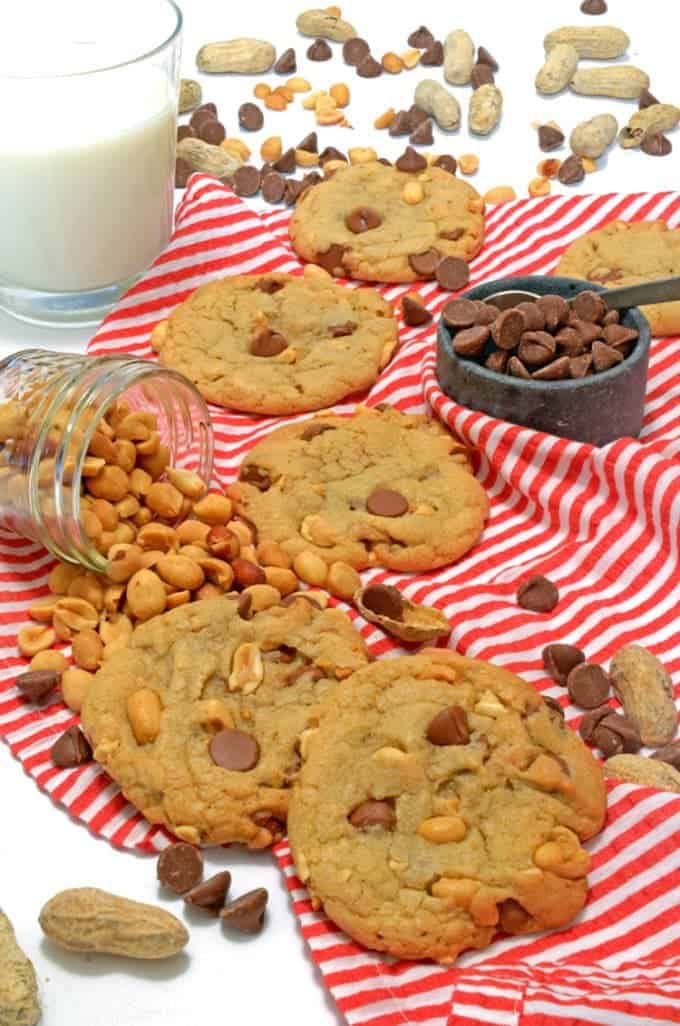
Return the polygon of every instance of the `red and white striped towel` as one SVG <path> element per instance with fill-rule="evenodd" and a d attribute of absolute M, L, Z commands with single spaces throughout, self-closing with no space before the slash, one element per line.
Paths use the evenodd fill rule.
<path fill-rule="evenodd" d="M 618 645 L 634 640 L 652 649 L 680 682 L 680 652 L 675 623 L 680 605 L 680 382 L 676 339 L 656 339 L 652 346 L 644 428 L 639 440 L 623 439 L 602 450 L 524 429 L 457 406 L 441 393 L 434 372 L 434 325 L 414 329 L 402 326 L 400 351 L 364 400 L 371 405 L 386 401 L 412 413 L 429 407 L 479 452 L 477 474 L 491 498 L 492 514 L 481 543 L 457 565 L 430 574 L 398 575 L 375 570 L 365 576 L 397 584 L 411 598 L 440 606 L 454 624 L 450 643 L 466 654 L 502 663 L 532 681 L 539 690 L 562 701 L 568 722 L 577 725 L 579 712 L 544 674 L 539 653 L 546 643 L 565 639 L 586 649 L 590 660 L 606 662 Z M 296 878 L 285 841 L 276 849 L 304 935 L 325 981 L 350 1024 L 386 1026 L 488 1023 L 519 1026 L 620 1023 L 624 1026 L 680 1022 L 680 796 L 610 782 L 608 822 L 602 834 L 590 844 L 594 864 L 588 906 L 569 930 L 537 937 L 500 939 L 486 952 L 465 955 L 453 969 L 398 961 L 365 951 L 311 909 L 305 889 Z M 122 300 L 94 338 L 89 351 L 150 356 L 149 333 L 154 324 L 203 281 L 226 274 L 301 269 L 287 243 L 287 211 L 260 218 L 216 181 L 195 175 L 179 207 L 173 241 L 144 278 Z M 55 735 L 77 719 L 57 701 L 38 711 L 20 699 L 11 682 L 23 664 L 15 649 L 16 631 L 26 620 L 27 600 L 45 594 L 50 558 L 29 541 L 0 537 L 3 591 L 0 601 L 0 732 L 37 784 L 95 831 L 117 845 L 156 851 L 168 842 L 164 831 L 144 821 L 97 766 L 62 771 L 51 765 L 48 752 Z M 680 193 L 563 197 L 514 201 L 489 211 L 485 246 L 471 266 L 471 284 L 506 275 L 549 272 L 570 240 L 615 218 L 642 220 L 662 217 L 673 226 L 680 225 Z M 281 422 L 213 409 L 216 437 L 216 472 L 225 483 L 233 479 L 244 452 Z M 556 581 L 562 598 L 552 615 L 536 615 L 518 608 L 513 598 L 518 581 L 538 571 Z M 399 653 L 398 645 L 350 611 L 376 656 Z M 435 315 L 450 296 L 429 282 L 418 289 Z M 380 289 L 392 301 L 407 290 L 403 285 Z"/>

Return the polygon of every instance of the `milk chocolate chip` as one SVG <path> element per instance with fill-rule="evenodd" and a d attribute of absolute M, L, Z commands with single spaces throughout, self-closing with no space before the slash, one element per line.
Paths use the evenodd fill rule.
<path fill-rule="evenodd" d="M 260 932 L 263 926 L 266 907 L 268 899 L 268 891 L 264 888 L 257 888 L 244 894 L 227 904 L 220 912 L 220 918 L 230 927 L 243 933 L 252 934 Z"/>
<path fill-rule="evenodd" d="M 542 652 L 543 664 L 551 678 L 558 683 L 564 685 L 570 671 L 577 665 L 585 661 L 585 654 L 576 646 L 560 643 L 554 643 L 545 647 Z"/>
<path fill-rule="evenodd" d="M 537 612 L 549 612 L 556 606 L 559 600 L 559 592 L 555 585 L 548 579 L 541 575 L 535 575 L 520 584 L 517 590 L 517 601 L 520 606 L 530 611 Z"/>
<path fill-rule="evenodd" d="M 469 727 L 465 709 L 458 705 L 452 705 L 440 711 L 430 722 L 427 728 L 426 735 L 429 741 L 433 744 L 439 746 L 468 744 L 469 740 Z"/>
<path fill-rule="evenodd" d="M 366 506 L 368 511 L 374 515 L 385 517 L 397 517 L 403 515 L 408 511 L 409 505 L 408 500 L 400 493 L 391 489 L 383 488 L 377 488 L 367 497 Z"/>
<path fill-rule="evenodd" d="M 201 852 L 192 845 L 184 842 L 178 842 L 163 850 L 157 859 L 157 878 L 161 884 L 179 894 L 183 894 L 200 883 L 203 876 L 203 858 Z"/>
<path fill-rule="evenodd" d="M 569 673 L 567 677 L 567 686 L 570 696 L 575 704 L 587 709 L 593 709 L 603 704 L 609 696 L 610 690 L 610 680 L 608 674 L 597 664 L 584 662 L 577 665 Z"/>
<path fill-rule="evenodd" d="M 258 742 L 250 735 L 238 729 L 227 728 L 214 736 L 211 740 L 209 746 L 210 754 L 215 764 L 227 770 L 236 771 L 248 771 L 258 764 L 260 752 Z"/>
<path fill-rule="evenodd" d="M 92 760 L 93 752 L 88 740 L 79 728 L 74 725 L 66 730 L 56 741 L 51 748 L 50 755 L 54 765 L 65 768 L 73 768 L 86 764 Z"/>
<path fill-rule="evenodd" d="M 344 61 L 351 66 L 358 66 L 364 58 L 368 56 L 370 52 L 369 44 L 363 39 L 359 37 L 352 37 L 343 44 L 342 52 Z"/>
<path fill-rule="evenodd" d="M 15 680 L 15 685 L 24 696 L 34 703 L 40 703 L 45 701 L 59 682 L 61 675 L 55 670 L 35 670 L 20 674 Z"/>
<path fill-rule="evenodd" d="M 225 903 L 225 899 L 231 882 L 231 875 L 229 871 L 225 870 L 196 885 L 184 894 L 184 901 L 188 904 L 201 909 L 217 917 Z"/>
<path fill-rule="evenodd" d="M 417 254 L 413 254 L 408 257 L 409 265 L 417 276 L 424 279 L 429 279 L 434 278 L 441 259 L 440 253 L 436 249 L 432 248 L 424 252 Z"/>
<path fill-rule="evenodd" d="M 266 328 L 258 333 L 251 343 L 250 348 L 250 354 L 257 357 L 270 357 L 275 356 L 282 352 L 288 347 L 288 343 L 283 336 Z"/>
<path fill-rule="evenodd" d="M 382 222 L 380 214 L 372 208 L 364 206 L 360 206 L 355 208 L 346 215 L 345 220 L 346 227 L 355 234 L 363 233 L 369 230 L 379 227 Z"/>
<path fill-rule="evenodd" d="M 349 822 L 358 829 L 365 829 L 373 827 L 377 827 L 388 830 L 393 830 L 396 822 L 396 815 L 392 804 L 388 801 L 378 801 L 369 799 L 356 807 L 348 816 Z"/>

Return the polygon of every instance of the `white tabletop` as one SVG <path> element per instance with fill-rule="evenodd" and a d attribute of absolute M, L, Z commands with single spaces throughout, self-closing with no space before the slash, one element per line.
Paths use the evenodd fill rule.
<path fill-rule="evenodd" d="M 38 972 L 46 1026 L 179 1026 L 215 1019 L 258 1024 L 273 1021 L 330 1026 L 342 1021 L 323 989 L 298 930 L 273 856 L 226 849 L 206 854 L 206 874 L 228 866 L 233 875 L 232 896 L 264 884 L 270 892 L 268 923 L 262 936 L 241 940 L 227 939 L 218 924 L 198 914 L 186 918 L 192 935 L 187 955 L 157 965 L 63 954 L 43 940 L 36 918 L 43 902 L 61 888 L 93 885 L 180 912 L 181 901 L 169 902 L 157 889 L 153 859 L 117 851 L 73 821 L 38 790 L 0 744 L 0 789 L 4 802 L 3 827 L 0 831 L 0 905 L 10 916 Z M 445 16 L 446 5 L 429 0 L 414 5 L 385 0 L 358 3 L 348 0 L 344 13 L 380 57 L 385 50 L 404 51 L 408 34 L 422 21 L 441 39 L 451 28 L 464 27 L 478 44 L 484 44 L 502 65 L 496 81 L 505 94 L 502 127 L 486 141 L 468 137 L 465 128 L 448 138 L 435 132 L 434 152 L 478 153 L 482 165 L 473 182 L 482 192 L 495 185 L 510 184 L 523 196 L 541 158 L 532 124 L 555 119 L 567 134 L 578 121 L 609 111 L 624 123 L 637 106 L 632 102 L 561 95 L 550 100 L 536 95 L 532 81 L 542 59 L 542 38 L 546 31 L 564 24 L 616 24 L 631 35 L 630 61 L 650 72 L 652 92 L 661 99 L 677 103 L 677 47 L 664 0 L 610 0 L 610 15 L 589 19 L 579 13 L 579 0 L 476 1 Z M 343 63 L 335 43 L 332 62 L 310 63 L 304 55 L 310 41 L 297 35 L 293 21 L 305 4 L 276 0 L 230 4 L 204 0 L 184 0 L 185 31 L 182 75 L 202 78 L 205 101 L 215 100 L 229 135 L 238 135 L 236 108 L 251 96 L 254 83 L 264 78 L 274 85 L 274 75 L 252 78 L 198 76 L 193 59 L 200 44 L 247 34 L 273 41 L 279 52 L 292 45 L 298 53 L 298 72 L 320 89 L 345 80 L 353 92 L 348 114 L 355 129 L 318 128 L 320 146 L 374 145 L 381 156 L 397 157 L 407 141 L 372 129 L 373 120 L 388 107 L 409 107 L 416 84 L 423 77 L 441 78 L 441 68 L 424 69 L 363 81 Z M 675 152 L 668 158 L 654 158 L 614 148 L 602 169 L 578 186 L 594 192 L 657 190 L 680 187 L 680 141 L 674 133 Z M 93 329 L 51 329 L 29 326 L 0 313 L 0 356 L 28 346 L 82 352 Z M 265 111 L 264 130 L 246 137 L 259 164 L 259 144 L 268 135 L 282 135 L 285 148 L 316 128 L 312 114 L 297 103 L 283 113 Z M 465 113 L 469 90 L 457 89 Z"/>

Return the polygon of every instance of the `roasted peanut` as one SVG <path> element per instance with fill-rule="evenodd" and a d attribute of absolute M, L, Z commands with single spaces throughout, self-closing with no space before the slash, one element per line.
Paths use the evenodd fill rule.
<path fill-rule="evenodd" d="M 391 74 L 397 74 L 404 70 L 404 63 L 400 57 L 394 52 L 387 52 L 382 56 L 381 63 L 384 70 Z"/>
<path fill-rule="evenodd" d="M 108 551 L 107 576 L 113 583 L 123 583 L 129 580 L 137 571 L 143 567 L 143 551 L 138 545 L 130 544 L 116 544 Z"/>
<path fill-rule="evenodd" d="M 465 175 L 472 175 L 476 173 L 479 167 L 479 158 L 473 154 L 463 154 L 458 159 L 458 169 Z"/>
<path fill-rule="evenodd" d="M 298 580 L 295 574 L 291 570 L 272 565 L 264 567 L 266 583 L 274 588 L 284 597 L 295 591 L 298 587 Z"/>
<path fill-rule="evenodd" d="M 309 152 L 301 149 L 295 149 L 295 157 L 297 165 L 303 167 L 310 167 L 318 165 L 318 154 Z"/>
<path fill-rule="evenodd" d="M 282 153 L 282 140 L 280 136 L 273 136 L 264 140 L 260 148 L 260 154 L 263 160 L 271 162 L 278 160 Z"/>
<path fill-rule="evenodd" d="M 483 197 L 485 203 L 494 204 L 509 202 L 517 198 L 515 190 L 509 186 L 497 186 L 487 190 Z"/>
<path fill-rule="evenodd" d="M 35 654 L 30 662 L 30 671 L 47 670 L 52 670 L 61 675 L 68 669 L 68 662 L 61 652 L 53 649 L 48 650 L 43 650 Z"/>
<path fill-rule="evenodd" d="M 162 580 L 176 588 L 183 590 L 194 590 L 198 588 L 204 583 L 205 577 L 204 573 L 200 566 L 191 559 L 183 555 L 163 555 L 155 565 L 155 570 Z"/>
<path fill-rule="evenodd" d="M 80 668 L 69 668 L 62 674 L 61 687 L 63 701 L 73 712 L 80 713 L 85 696 L 94 678 L 94 674 Z"/>
<path fill-rule="evenodd" d="M 394 108 L 390 108 L 381 115 L 376 118 L 373 123 L 373 127 L 376 129 L 381 129 L 388 128 L 396 116 L 396 111 Z"/>
<path fill-rule="evenodd" d="M 358 164 L 370 162 L 377 160 L 377 152 L 371 147 L 352 147 L 348 149 L 348 156 L 351 164 Z"/>
<path fill-rule="evenodd" d="M 245 642 L 236 648 L 233 655 L 231 671 L 228 680 L 229 691 L 242 691 L 244 695 L 252 694 L 262 681 L 264 676 L 263 663 L 259 647 L 256 642 Z"/>
<path fill-rule="evenodd" d="M 153 742 L 158 735 L 160 729 L 161 711 L 161 703 L 157 692 L 150 688 L 142 688 L 127 696 L 126 709 L 131 728 L 138 743 L 142 745 Z"/>
<path fill-rule="evenodd" d="M 207 549 L 207 539 L 211 529 L 209 525 L 197 520 L 189 519 L 180 523 L 176 529 L 176 536 L 177 542 L 181 545 L 188 545 L 199 546 Z"/>
<path fill-rule="evenodd" d="M 193 512 L 196 517 L 204 522 L 212 525 L 219 524 L 227 524 L 232 517 L 233 509 L 231 501 L 225 496 L 215 492 L 209 492 L 207 495 L 193 504 Z"/>
<path fill-rule="evenodd" d="M 263 566 L 279 567 L 285 569 L 289 569 L 292 565 L 292 561 L 288 554 L 275 541 L 262 541 L 257 546 L 256 553 L 258 562 Z"/>
<path fill-rule="evenodd" d="M 325 585 L 332 594 L 350 602 L 355 593 L 361 586 L 361 579 L 355 569 L 348 564 L 341 561 L 337 561 L 329 565 Z"/>
<path fill-rule="evenodd" d="M 258 612 L 280 603 L 282 595 L 275 587 L 267 583 L 251 585 L 243 590 L 243 594 L 247 594 L 251 600 L 250 609 L 254 612 Z"/>
<path fill-rule="evenodd" d="M 229 590 L 233 584 L 235 573 L 230 564 L 222 560 L 212 557 L 206 556 L 199 564 L 209 582 L 217 586 L 225 591 Z M 257 580 L 249 580 L 247 584 L 257 583 L 261 583 L 261 580 L 258 576 Z M 206 591 L 206 594 L 201 594 L 201 597 L 209 597 L 215 593 Z M 207 589 L 207 585 L 203 585 L 199 592 Z"/>
<path fill-rule="evenodd" d="M 180 516 L 182 508 L 182 493 L 173 485 L 168 482 L 153 482 L 146 496 L 146 505 L 156 514 L 164 519 L 173 520 Z"/>
<path fill-rule="evenodd" d="M 126 598 L 133 615 L 140 620 L 146 620 L 164 611 L 167 603 L 167 593 L 160 578 L 152 570 L 143 569 L 136 572 L 128 583 L 126 591 Z"/>
<path fill-rule="evenodd" d="M 201 725 L 214 732 L 218 732 L 226 728 L 233 728 L 234 722 L 231 712 L 223 702 L 217 699 L 209 699 L 199 702 L 196 711 L 196 716 L 197 720 Z"/>
<path fill-rule="evenodd" d="M 126 614 L 118 613 L 113 613 L 109 619 L 101 623 L 99 629 L 99 633 L 103 643 L 107 646 L 114 642 L 121 640 L 128 641 L 132 634 L 133 627 L 132 622 Z"/>
<path fill-rule="evenodd" d="M 293 559 L 293 568 L 299 579 L 310 585 L 318 587 L 325 585 L 327 577 L 328 569 L 325 561 L 319 556 L 311 552 L 301 552 Z"/>
<path fill-rule="evenodd" d="M 72 651 L 74 661 L 79 668 L 90 671 L 95 671 L 101 663 L 103 652 L 103 642 L 95 630 L 90 628 L 77 633 L 72 639 Z"/>
<path fill-rule="evenodd" d="M 45 625 L 37 625 L 33 626 L 26 626 L 20 629 L 17 636 L 17 643 L 20 653 L 27 658 L 32 658 L 38 653 L 46 650 L 52 647 L 56 639 L 55 630 Z"/>
<path fill-rule="evenodd" d="M 128 492 L 129 485 L 127 473 L 121 467 L 114 465 L 106 465 L 96 478 L 89 479 L 87 485 L 88 489 L 93 496 L 105 499 L 114 503 L 121 500 Z"/>
<path fill-rule="evenodd" d="M 220 148 L 224 150 L 230 156 L 241 162 L 247 161 L 251 155 L 251 150 L 243 140 L 236 138 L 225 138 L 220 145 Z"/>
<path fill-rule="evenodd" d="M 335 100 L 337 107 L 344 108 L 350 103 L 350 91 L 348 86 L 344 83 L 338 83 L 330 86 L 329 91 L 330 96 Z"/>
<path fill-rule="evenodd" d="M 528 192 L 531 197 L 538 197 L 548 195 L 551 191 L 550 181 L 544 177 L 536 177 L 531 179 L 528 185 Z"/>
<path fill-rule="evenodd" d="M 65 640 L 69 640 L 72 634 L 83 630 L 97 628 L 99 617 L 97 609 L 89 602 L 81 598 L 61 597 L 54 608 L 53 624 L 58 636 Z"/>
<path fill-rule="evenodd" d="M 465 85 L 470 82 L 472 69 L 474 62 L 474 44 L 470 36 L 462 29 L 451 31 L 446 37 L 444 47 L 444 76 L 446 81 L 454 85 Z"/>
<path fill-rule="evenodd" d="M 54 611 L 59 596 L 51 595 L 49 597 L 37 600 L 31 604 L 28 610 L 29 616 L 34 620 L 43 623 L 51 624 Z"/>
<path fill-rule="evenodd" d="M 72 581 L 83 573 L 83 568 L 64 563 L 58 563 L 51 571 L 48 578 L 48 589 L 54 594 L 60 595 L 66 593 Z"/>
<path fill-rule="evenodd" d="M 463 819 L 458 816 L 437 816 L 423 820 L 417 828 L 417 833 L 426 840 L 432 843 L 440 844 L 460 841 L 466 836 L 467 827 Z"/>
<path fill-rule="evenodd" d="M 296 76 L 287 80 L 285 84 L 293 93 L 303 93 L 308 92 L 312 89 L 310 83 L 306 79 Z"/>
<path fill-rule="evenodd" d="M 401 54 L 400 58 L 404 67 L 410 70 L 414 68 L 419 63 L 421 55 L 420 51 L 415 48 L 410 48 Z"/>

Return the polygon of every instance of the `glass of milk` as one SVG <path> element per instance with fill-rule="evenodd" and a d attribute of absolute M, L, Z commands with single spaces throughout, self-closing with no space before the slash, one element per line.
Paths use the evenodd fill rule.
<path fill-rule="evenodd" d="M 172 222 L 177 99 L 182 15 L 173 0 L 20 0 L 0 33 L 0 87 L 3 100 L 3 126 L 0 135 L 0 307 L 24 320 L 55 325 L 97 323 L 162 250 L 170 236 Z"/>

